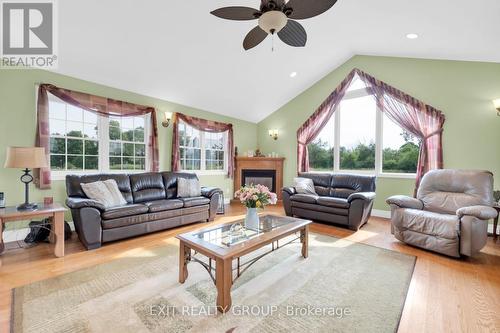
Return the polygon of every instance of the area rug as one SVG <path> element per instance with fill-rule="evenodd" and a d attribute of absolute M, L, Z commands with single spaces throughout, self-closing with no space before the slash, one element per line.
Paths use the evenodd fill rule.
<path fill-rule="evenodd" d="M 206 270 L 198 263 L 189 263 L 189 277 L 184 284 L 178 284 L 178 244 L 174 238 L 165 246 L 118 259 L 111 262 L 17 288 L 13 292 L 13 306 L 11 327 L 14 332 L 135 332 L 320 332 L 395 332 L 398 326 L 415 263 L 416 257 L 384 249 L 318 234 L 310 234 L 309 258 L 305 259 L 300 256 L 300 244 L 289 244 L 260 259 L 235 281 L 232 290 L 233 309 L 223 316 L 215 310 L 216 289 Z"/>

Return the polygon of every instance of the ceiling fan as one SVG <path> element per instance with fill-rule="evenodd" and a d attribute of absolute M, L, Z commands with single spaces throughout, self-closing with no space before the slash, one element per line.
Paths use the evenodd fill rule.
<path fill-rule="evenodd" d="M 277 34 L 282 41 L 290 46 L 299 47 L 305 46 L 307 39 L 307 34 L 302 25 L 295 20 L 307 19 L 323 13 L 332 7 L 338 0 L 261 0 L 260 10 L 248 7 L 240 6 L 223 7 L 215 10 L 210 13 L 218 17 L 231 20 L 251 20 L 258 19 L 258 25 L 247 34 L 243 42 L 244 49 L 248 50 L 258 45 L 270 34 L 272 35 Z"/>

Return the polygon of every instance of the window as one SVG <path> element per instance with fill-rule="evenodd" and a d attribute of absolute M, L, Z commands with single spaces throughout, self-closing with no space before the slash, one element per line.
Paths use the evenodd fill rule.
<path fill-rule="evenodd" d="M 180 161 L 182 170 L 191 171 L 205 171 L 209 173 L 225 172 L 227 169 L 227 132 L 219 133 L 213 133 L 200 131 L 185 123 L 180 121 L 178 126 L 179 136 Z"/>
<path fill-rule="evenodd" d="M 414 136 L 407 132 L 387 117 L 384 113 L 377 109 L 375 100 L 361 80 L 357 78 L 351 85 L 335 113 L 314 141 L 308 146 L 310 170 L 315 171 L 327 171 L 363 172 L 381 175 L 408 176 L 413 177 L 416 172 L 420 143 Z"/>
<path fill-rule="evenodd" d="M 144 117 L 121 117 L 117 118 L 111 117 L 109 120 L 109 166 L 110 170 L 145 170 L 145 154 L 146 150 L 145 139 L 145 121 Z"/>
<path fill-rule="evenodd" d="M 93 113 L 73 106 L 64 102 L 53 95 L 49 95 L 50 156 L 51 168 L 56 179 L 69 171 L 74 172 L 82 171 L 135 170 L 145 171 L 146 167 L 146 151 L 145 134 L 146 128 L 145 124 L 146 118 L 142 116 L 135 117 L 111 118 L 101 117 Z"/>
<path fill-rule="evenodd" d="M 382 172 L 387 173 L 416 173 L 420 147 L 419 142 L 416 137 L 401 128 L 384 114 L 383 117 L 383 139 Z"/>

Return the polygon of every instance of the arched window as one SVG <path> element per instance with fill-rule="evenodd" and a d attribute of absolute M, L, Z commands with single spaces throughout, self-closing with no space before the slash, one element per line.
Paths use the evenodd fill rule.
<path fill-rule="evenodd" d="M 416 137 L 399 126 L 380 110 L 371 91 L 360 78 L 356 76 L 334 113 L 325 126 L 308 146 L 309 156 L 309 167 L 311 171 L 365 172 L 374 174 L 401 177 L 415 177 L 419 155 L 420 143 Z"/>

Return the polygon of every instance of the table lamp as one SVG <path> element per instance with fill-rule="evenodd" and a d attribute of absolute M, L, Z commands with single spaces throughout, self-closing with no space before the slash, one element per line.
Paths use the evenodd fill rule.
<path fill-rule="evenodd" d="M 4 167 L 7 168 L 15 168 L 24 169 L 24 174 L 19 178 L 25 185 L 25 202 L 17 207 L 18 210 L 33 210 L 37 208 L 37 203 L 29 203 L 29 184 L 33 181 L 33 177 L 30 173 L 32 169 L 49 167 L 47 161 L 45 154 L 45 149 L 41 147 L 8 147 L 7 150 L 6 159 Z"/>

